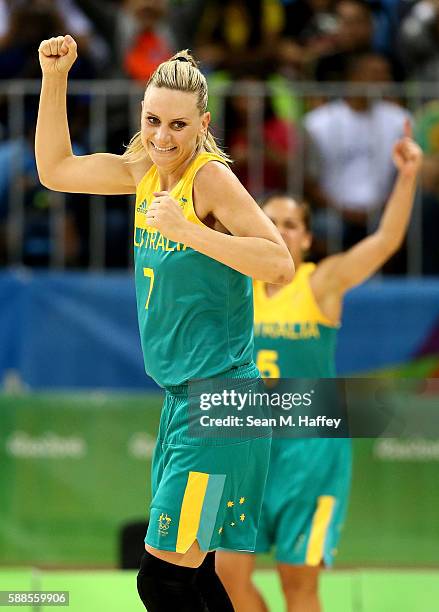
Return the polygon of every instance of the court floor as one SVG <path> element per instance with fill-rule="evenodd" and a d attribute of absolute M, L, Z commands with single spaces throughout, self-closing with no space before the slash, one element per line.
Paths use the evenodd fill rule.
<path fill-rule="evenodd" d="M 336 570 L 323 573 L 321 591 L 324 604 L 324 612 L 437 612 L 439 608 L 439 571 L 401 570 Z M 79 571 L 23 569 L 0 568 L 0 591 L 22 590 L 69 591 L 70 595 L 69 608 L 59 607 L 74 612 L 140 612 L 144 609 L 138 599 L 135 584 L 135 571 L 93 571 L 87 570 Z M 272 570 L 258 570 L 255 579 L 270 604 L 270 612 L 285 612 L 276 575 Z M 55 606 L 37 607 L 19 606 L 20 610 L 31 612 L 47 612 L 56 610 Z"/>

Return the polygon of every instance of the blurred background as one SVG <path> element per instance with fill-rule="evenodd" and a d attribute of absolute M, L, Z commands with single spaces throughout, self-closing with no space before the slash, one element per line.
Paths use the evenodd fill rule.
<path fill-rule="evenodd" d="M 339 375 L 439 378 L 439 27 L 439 0 L 0 0 L 0 589 L 55 589 L 71 591 L 71 609 L 85 612 L 143 609 L 136 597 L 134 575 L 146 526 L 149 497 L 149 470 L 161 404 L 160 391 L 144 373 L 137 327 L 132 270 L 132 198 L 64 194 L 48 191 L 38 182 L 33 147 L 40 78 L 37 48 L 42 39 L 69 32 L 78 42 L 78 59 L 70 74 L 68 108 L 74 153 L 105 151 L 121 154 L 140 123 L 140 105 L 146 80 L 157 65 L 179 49 L 191 48 L 208 79 L 214 133 L 234 161 L 233 170 L 256 199 L 285 189 L 308 199 L 313 210 L 315 237 L 310 257 L 314 261 L 353 244 L 374 229 L 394 180 L 391 146 L 402 134 L 404 119 L 409 117 L 426 158 L 406 243 L 378 277 L 348 294 L 336 359 Z M 335 569 L 323 576 L 322 591 L 327 612 L 434 612 L 439 598 L 439 439 L 423 437 L 412 439 L 356 440 L 351 504 Z M 262 557 L 257 578 L 275 612 L 283 610 L 270 557 Z M 428 399 L 437 402 L 437 384 Z"/>

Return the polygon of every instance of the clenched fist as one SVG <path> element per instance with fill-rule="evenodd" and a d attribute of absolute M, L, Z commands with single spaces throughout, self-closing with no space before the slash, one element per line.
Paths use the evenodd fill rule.
<path fill-rule="evenodd" d="M 50 38 L 47 40 L 43 40 L 40 45 L 38 50 L 40 63 L 43 74 L 47 75 L 54 74 L 67 74 L 75 61 L 77 57 L 77 45 L 75 40 L 69 35 Z"/>
<path fill-rule="evenodd" d="M 187 221 L 179 204 L 171 197 L 167 191 L 154 193 L 155 198 L 151 203 L 147 210 L 146 218 L 149 226 L 153 227 L 160 231 L 165 237 L 176 242 L 184 242 L 186 234 L 185 232 L 192 224 Z"/>
<path fill-rule="evenodd" d="M 410 123 L 407 119 L 404 126 L 404 137 L 395 144 L 393 151 L 393 160 L 400 173 L 408 178 L 416 178 L 422 165 L 423 157 L 422 150 L 412 139 L 412 132 Z"/>

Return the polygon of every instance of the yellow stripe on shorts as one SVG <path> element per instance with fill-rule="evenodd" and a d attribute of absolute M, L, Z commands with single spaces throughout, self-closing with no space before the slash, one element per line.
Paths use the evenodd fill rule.
<path fill-rule="evenodd" d="M 317 566 L 322 561 L 327 530 L 331 519 L 333 510 L 335 503 L 335 498 L 332 496 L 320 496 L 318 499 L 316 512 L 314 514 L 309 541 L 308 542 L 306 557 L 306 564 L 312 566 Z"/>
<path fill-rule="evenodd" d="M 197 537 L 201 517 L 201 513 L 203 505 L 209 478 L 209 474 L 197 472 L 189 472 L 188 482 L 187 482 L 182 504 L 176 544 L 176 552 L 182 553 L 186 553 Z"/>

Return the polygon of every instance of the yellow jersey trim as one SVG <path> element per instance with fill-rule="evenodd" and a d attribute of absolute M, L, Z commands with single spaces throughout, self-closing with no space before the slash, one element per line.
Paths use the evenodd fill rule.
<path fill-rule="evenodd" d="M 313 518 L 310 536 L 308 543 L 306 555 L 306 565 L 313 566 L 318 566 L 321 562 L 323 558 L 324 548 L 327 531 L 331 520 L 335 503 L 335 497 L 331 496 L 319 496 L 317 503 L 317 508 Z"/>
<path fill-rule="evenodd" d="M 176 545 L 176 552 L 181 553 L 186 553 L 197 537 L 201 516 L 202 509 L 209 479 L 209 474 L 197 472 L 189 472 L 188 482 L 187 482 L 183 499 L 180 516 Z"/>
<path fill-rule="evenodd" d="M 219 161 L 228 167 L 228 164 L 220 156 L 206 152 L 200 154 L 190 163 L 177 183 L 168 194 L 180 204 L 186 219 L 198 225 L 205 226 L 196 214 L 193 202 L 193 185 L 196 174 L 206 164 L 211 161 Z M 146 173 L 139 183 L 136 190 L 135 227 L 153 232 L 157 231 L 147 224 L 145 214 L 153 197 L 153 193 L 161 190 L 160 179 L 157 166 L 153 165 Z"/>
<path fill-rule="evenodd" d="M 309 322 L 318 323 L 328 327 L 338 329 L 339 325 L 334 323 L 322 313 L 315 299 L 310 283 L 310 277 L 317 266 L 312 263 L 302 263 L 290 284 L 283 287 L 272 297 L 267 297 L 265 283 L 261 281 L 254 281 L 254 304 L 255 324 L 273 323 L 282 324 L 304 323 Z"/>

